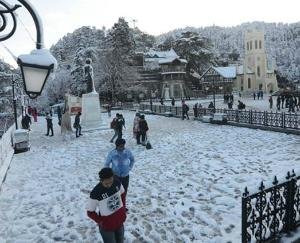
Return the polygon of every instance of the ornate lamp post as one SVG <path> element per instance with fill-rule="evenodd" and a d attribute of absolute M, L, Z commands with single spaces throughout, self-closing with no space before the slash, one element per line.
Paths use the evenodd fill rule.
<path fill-rule="evenodd" d="M 41 93 L 48 78 L 49 78 L 50 72 L 54 70 L 54 66 L 56 66 L 56 59 L 52 56 L 48 50 L 43 49 L 44 45 L 42 23 L 37 13 L 34 8 L 30 3 L 25 0 L 18 0 L 22 5 L 17 4 L 14 6 L 9 5 L 4 0 L 0 0 L 0 19 L 1 17 L 0 26 L 0 33 L 5 31 L 4 30 L 8 27 L 7 23 L 8 17 L 12 17 L 13 25 L 10 31 L 0 36 L 0 42 L 9 39 L 15 32 L 17 25 L 17 23 L 15 15 L 15 11 L 20 7 L 24 6 L 28 10 L 34 21 L 37 33 L 36 50 L 34 50 L 29 54 L 19 56 L 17 62 L 20 67 L 24 84 L 24 88 L 26 93 L 29 97 L 33 99 L 38 97 Z"/>

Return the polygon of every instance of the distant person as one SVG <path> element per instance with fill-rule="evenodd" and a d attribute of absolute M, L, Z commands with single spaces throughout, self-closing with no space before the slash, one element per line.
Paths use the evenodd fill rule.
<path fill-rule="evenodd" d="M 60 106 L 58 106 L 57 109 L 58 123 L 61 127 L 62 114 L 62 111 Z"/>
<path fill-rule="evenodd" d="M 208 106 L 208 109 L 215 109 L 213 102 L 210 102 Z"/>
<path fill-rule="evenodd" d="M 126 143 L 125 139 L 120 139 L 118 138 L 115 143 L 116 147 L 111 151 L 108 154 L 106 160 L 104 164 L 104 167 L 111 167 L 115 176 L 120 180 L 125 190 L 125 194 L 127 194 L 128 187 L 129 183 L 129 173 L 132 169 L 135 161 L 134 162 L 134 157 L 131 152 L 130 150 L 125 148 L 125 143 Z"/>
<path fill-rule="evenodd" d="M 198 103 L 195 103 L 193 109 L 195 119 L 196 118 L 198 117 Z"/>
<path fill-rule="evenodd" d="M 30 124 L 32 123 L 31 118 L 27 113 L 26 113 L 24 117 L 23 117 L 21 121 L 22 129 L 30 130 Z"/>
<path fill-rule="evenodd" d="M 116 128 L 118 133 L 118 137 L 119 139 L 122 138 L 123 134 L 123 128 L 127 128 L 125 126 L 125 120 L 122 114 L 119 114 L 117 120 Z"/>
<path fill-rule="evenodd" d="M 175 100 L 173 96 L 171 103 L 172 106 L 175 106 Z"/>
<path fill-rule="evenodd" d="M 114 141 L 114 139 L 118 137 L 117 121 L 118 117 L 119 117 L 119 113 L 116 113 L 116 115 L 113 119 L 110 124 L 110 128 L 114 130 L 114 134 L 110 141 L 112 144 Z"/>
<path fill-rule="evenodd" d="M 37 109 L 34 107 L 32 110 L 32 115 L 34 119 L 34 122 L 37 122 L 37 118 L 38 114 Z"/>
<path fill-rule="evenodd" d="M 189 114 L 188 116 L 189 107 L 185 102 L 183 99 L 182 104 L 182 119 L 183 121 L 186 117 L 187 119 L 188 121 L 189 119 Z"/>
<path fill-rule="evenodd" d="M 138 136 L 139 129 L 140 113 L 136 113 L 133 124 L 133 138 L 135 138 L 138 144 L 137 136 Z"/>
<path fill-rule="evenodd" d="M 113 105 L 109 104 L 108 103 L 107 108 L 108 117 L 111 117 L 111 114 L 112 106 Z"/>
<path fill-rule="evenodd" d="M 239 110 L 245 109 L 245 104 L 239 100 L 238 101 L 238 107 L 237 105 L 238 109 Z"/>
<path fill-rule="evenodd" d="M 52 117 L 47 111 L 46 115 L 47 129 L 47 131 L 46 136 L 52 136 L 54 135 L 53 128 Z M 50 131 L 51 131 L 51 135 L 50 135 Z"/>
<path fill-rule="evenodd" d="M 87 212 L 88 217 L 97 223 L 104 243 L 124 243 L 124 223 L 126 219 L 126 211 L 125 192 L 124 188 L 119 180 L 115 178 L 113 172 L 111 168 L 103 168 L 99 173 L 100 182 L 94 187 L 90 194 L 90 197 L 88 201 Z"/>
<path fill-rule="evenodd" d="M 256 94 L 257 93 L 253 92 L 253 97 L 255 101 L 256 98 Z"/>
<path fill-rule="evenodd" d="M 280 96 L 278 96 L 276 102 L 276 104 L 277 110 L 281 111 L 280 110 L 280 105 L 281 101 Z"/>
<path fill-rule="evenodd" d="M 81 129 L 80 120 L 81 112 L 78 112 L 76 116 L 75 117 L 74 125 L 73 126 L 76 130 L 75 135 L 76 133 L 76 137 L 82 136 Z"/>
<path fill-rule="evenodd" d="M 139 125 L 137 136 L 137 144 L 143 144 L 141 145 L 146 146 L 146 138 L 147 132 L 149 129 L 147 122 L 144 115 L 140 115 L 139 123 L 138 127 Z M 141 139 L 143 140 L 140 140 Z"/>
<path fill-rule="evenodd" d="M 273 99 L 271 95 L 269 98 L 269 106 L 271 110 L 273 106 Z"/>

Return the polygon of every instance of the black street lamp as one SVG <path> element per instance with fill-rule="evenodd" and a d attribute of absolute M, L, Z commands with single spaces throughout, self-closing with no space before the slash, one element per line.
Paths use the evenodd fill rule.
<path fill-rule="evenodd" d="M 17 23 L 15 15 L 15 10 L 22 6 L 23 6 L 28 10 L 34 21 L 37 33 L 36 50 L 34 50 L 29 54 L 19 56 L 17 62 L 20 67 L 24 84 L 24 88 L 27 95 L 32 99 L 36 98 L 40 95 L 49 76 L 51 71 L 53 71 L 57 63 L 55 58 L 51 55 L 49 51 L 43 48 L 44 44 L 43 37 L 43 31 L 42 24 L 41 20 L 31 4 L 25 0 L 18 0 L 22 5 L 17 4 L 13 7 L 8 4 L 2 0 L 0 0 L 0 4 L 2 7 L 0 10 L 0 17 L 2 21 L 0 21 L 0 33 L 6 29 L 7 25 L 7 21 L 8 17 L 12 17 L 13 25 L 9 32 L 5 34 L 0 36 L 0 42 L 8 39 L 14 34 L 16 29 Z"/>
<path fill-rule="evenodd" d="M 15 83 L 14 76 L 12 73 L 12 92 L 13 104 L 14 118 L 16 130 L 18 129 L 17 116 L 17 112 L 16 101 L 17 99 L 15 95 Z"/>

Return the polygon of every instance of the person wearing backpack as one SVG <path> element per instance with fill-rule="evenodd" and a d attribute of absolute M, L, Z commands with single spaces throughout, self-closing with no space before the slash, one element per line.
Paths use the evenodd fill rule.
<path fill-rule="evenodd" d="M 114 134 L 110 141 L 112 143 L 114 143 L 114 139 L 117 137 L 118 137 L 117 122 L 118 116 L 119 118 L 119 113 L 117 113 L 115 118 L 113 118 L 112 122 L 111 120 L 110 128 L 114 130 L 115 133 Z"/>

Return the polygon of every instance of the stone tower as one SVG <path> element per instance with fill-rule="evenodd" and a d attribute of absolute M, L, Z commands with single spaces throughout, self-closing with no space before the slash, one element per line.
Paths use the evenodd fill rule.
<path fill-rule="evenodd" d="M 245 91 L 256 91 L 261 90 L 265 92 L 276 91 L 278 90 L 277 82 L 276 77 L 274 71 L 274 63 L 268 62 L 265 50 L 265 46 L 264 33 L 260 31 L 245 32 L 245 50 L 244 69 L 244 73 Z"/>

